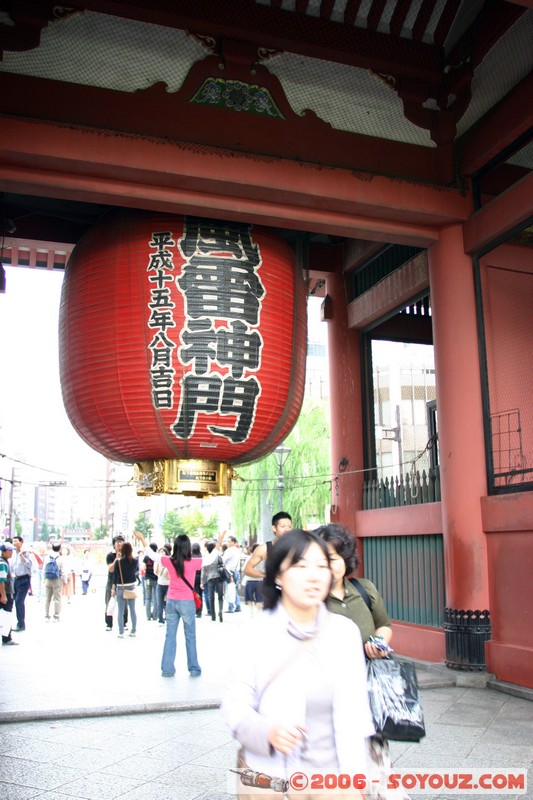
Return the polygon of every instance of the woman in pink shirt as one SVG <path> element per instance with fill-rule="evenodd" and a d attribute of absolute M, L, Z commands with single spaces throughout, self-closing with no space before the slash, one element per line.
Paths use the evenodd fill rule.
<path fill-rule="evenodd" d="M 196 612 L 192 589 L 197 571 L 202 568 L 202 558 L 191 558 L 191 545 L 188 535 L 182 534 L 175 538 L 171 556 L 162 555 L 147 547 L 144 536 L 136 531 L 134 535 L 149 552 L 149 557 L 167 569 L 170 580 L 167 596 L 166 609 L 166 633 L 161 665 L 162 677 L 172 677 L 175 673 L 176 639 L 180 619 L 183 620 L 187 659 L 187 667 L 191 676 L 196 677 L 201 675 L 201 669 L 198 662 L 196 647 Z"/>

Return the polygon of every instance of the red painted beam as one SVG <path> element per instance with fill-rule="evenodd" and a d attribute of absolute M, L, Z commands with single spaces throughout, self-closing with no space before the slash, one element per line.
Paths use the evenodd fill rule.
<path fill-rule="evenodd" d="M 0 188 L 10 191 L 124 206 L 181 213 L 216 214 L 231 220 L 244 220 L 282 227 L 360 238 L 427 246 L 438 238 L 438 228 L 466 220 L 471 212 L 471 200 L 457 191 L 323 167 L 176 142 L 167 142 L 45 123 L 29 122 L 3 117 L 0 147 Z"/>
<path fill-rule="evenodd" d="M 476 253 L 498 239 L 521 225 L 524 225 L 533 213 L 533 173 L 529 175 L 475 213 L 463 226 L 464 248 L 466 253 Z"/>
<path fill-rule="evenodd" d="M 335 129 L 311 112 L 302 117 L 293 112 L 276 78 L 263 68 L 258 68 L 254 81 L 270 91 L 284 118 L 279 119 L 193 104 L 190 99 L 212 73 L 208 58 L 194 66 L 179 92 L 169 94 L 163 84 L 157 84 L 149 89 L 132 93 L 66 83 L 27 76 L 0 73 L 0 92 L 3 113 L 16 117 L 32 118 L 148 136 L 160 139 L 177 140 L 340 167 L 438 184 L 439 154 L 435 148 L 385 140 Z M 242 78 L 239 72 L 226 76 Z M 251 81 L 248 73 L 244 81 Z"/>
<path fill-rule="evenodd" d="M 347 314 L 348 322 L 348 328 L 364 328 L 403 304 L 407 304 L 410 299 L 417 295 L 429 286 L 429 276 L 427 258 L 427 254 L 423 252 L 416 256 L 403 266 L 384 278 L 380 282 L 352 301 L 348 306 Z"/>

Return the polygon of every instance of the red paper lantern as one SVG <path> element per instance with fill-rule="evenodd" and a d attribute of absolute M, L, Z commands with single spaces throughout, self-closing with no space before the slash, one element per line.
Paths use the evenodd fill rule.
<path fill-rule="evenodd" d="M 290 432 L 299 414 L 304 392 L 306 345 L 306 292 L 292 250 L 275 231 L 250 225 L 142 212 L 121 212 L 98 223 L 78 243 L 67 265 L 61 302 L 59 336 L 60 368 L 64 403 L 72 424 L 89 445 L 112 460 L 130 462 L 183 459 L 240 464 L 269 454 Z"/>

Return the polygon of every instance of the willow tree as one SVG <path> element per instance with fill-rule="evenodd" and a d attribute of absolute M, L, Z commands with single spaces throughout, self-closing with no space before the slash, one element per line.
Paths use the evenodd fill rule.
<path fill-rule="evenodd" d="M 306 527 L 324 522 L 326 509 L 331 500 L 330 436 L 328 420 L 324 408 L 320 406 L 305 404 L 295 427 L 283 444 L 291 450 L 283 468 L 283 508 L 291 514 L 294 527 Z M 239 478 L 233 481 L 231 507 L 233 529 L 249 540 L 255 539 L 263 521 L 265 526 L 265 508 L 270 516 L 279 510 L 278 468 L 273 454 L 248 465 L 236 468 Z"/>

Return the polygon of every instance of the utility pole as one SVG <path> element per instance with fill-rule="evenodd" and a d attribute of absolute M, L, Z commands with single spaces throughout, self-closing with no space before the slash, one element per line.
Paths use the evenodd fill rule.
<path fill-rule="evenodd" d="M 15 529 L 14 524 L 14 494 L 15 474 L 15 470 L 12 466 L 11 483 L 10 497 L 9 512 L 9 534 L 11 539 L 14 534 Z"/>

